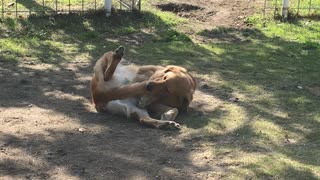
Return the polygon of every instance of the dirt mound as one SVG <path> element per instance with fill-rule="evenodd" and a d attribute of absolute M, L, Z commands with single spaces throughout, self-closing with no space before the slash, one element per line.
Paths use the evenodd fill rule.
<path fill-rule="evenodd" d="M 166 4 L 162 3 L 156 4 L 157 8 L 163 11 L 169 11 L 177 14 L 178 16 L 187 18 L 193 21 L 191 26 L 196 27 L 203 29 L 208 29 L 214 27 L 220 26 L 231 27 L 241 27 L 246 26 L 245 22 L 248 16 L 252 15 L 257 10 L 256 6 L 259 5 L 259 1 L 255 0 L 251 1 L 245 0 L 236 0 L 238 1 L 230 0 L 187 0 L 189 1 L 183 0 L 174 0 L 171 2 Z"/>
<path fill-rule="evenodd" d="M 166 4 L 161 4 L 157 5 L 157 8 L 161 9 L 163 11 L 168 11 L 176 13 L 181 12 L 185 12 L 197 10 L 204 9 L 198 6 L 181 3 L 183 4 L 170 3 Z"/>

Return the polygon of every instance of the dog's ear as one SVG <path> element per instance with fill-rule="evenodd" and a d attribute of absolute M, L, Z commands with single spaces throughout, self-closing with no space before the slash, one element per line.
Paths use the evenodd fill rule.
<path fill-rule="evenodd" d="M 193 90 L 195 90 L 198 84 L 198 82 L 191 74 L 187 72 L 186 74 L 191 78 L 191 82 Z"/>

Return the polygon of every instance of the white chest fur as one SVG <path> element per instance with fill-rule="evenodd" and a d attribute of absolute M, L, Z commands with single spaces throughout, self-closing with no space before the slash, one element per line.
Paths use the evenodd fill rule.
<path fill-rule="evenodd" d="M 116 69 L 111 79 L 108 81 L 107 82 L 103 81 L 104 87 L 107 89 L 118 87 L 128 84 L 134 81 L 135 77 L 136 79 L 137 70 L 134 65 L 125 65 L 119 64 Z"/>

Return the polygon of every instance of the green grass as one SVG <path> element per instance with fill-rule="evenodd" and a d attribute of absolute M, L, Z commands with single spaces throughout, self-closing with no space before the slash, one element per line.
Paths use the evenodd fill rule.
<path fill-rule="evenodd" d="M 129 13 L 118 13 L 111 19 L 105 19 L 102 14 L 92 15 L 84 17 L 78 15 L 46 17 L 35 17 L 27 19 L 3 19 L 0 25 L 0 60 L 9 63 L 18 64 L 27 62 L 40 63 L 49 63 L 58 67 L 63 63 L 78 60 L 94 62 L 101 54 L 124 42 L 123 37 L 139 40 L 138 44 L 134 43 L 127 46 L 127 58 L 138 64 L 171 64 L 182 65 L 196 72 L 197 78 L 203 79 L 212 90 L 207 93 L 221 103 L 219 107 L 209 113 L 201 115 L 183 115 L 178 119 L 184 124 L 183 131 L 190 131 L 192 137 L 199 137 L 200 141 L 219 161 L 230 165 L 226 170 L 226 178 L 233 179 L 251 178 L 256 179 L 320 179 L 320 97 L 312 89 L 320 86 L 320 33 L 320 21 L 298 19 L 294 24 L 275 21 L 265 22 L 257 16 L 247 19 L 254 27 L 241 30 L 224 27 L 198 32 L 199 37 L 233 40 L 239 38 L 237 41 L 222 41 L 203 43 L 198 43 L 183 32 L 179 25 L 187 22 L 187 20 L 179 18 L 173 14 L 160 12 L 149 7 L 142 15 L 134 16 Z M 229 97 L 239 96 L 241 102 L 237 103 L 228 102 Z M 139 35 L 138 39 L 133 35 Z"/>
<path fill-rule="evenodd" d="M 318 9 L 312 9 L 313 8 L 319 8 L 320 6 L 320 0 L 290 0 L 289 3 L 289 8 L 293 8 L 289 11 L 294 14 L 298 13 L 303 16 L 307 15 L 318 14 L 319 14 L 320 10 Z M 278 13 L 281 13 L 282 5 L 282 0 L 270 0 L 272 1 L 267 1 L 267 6 L 274 9 L 275 7 L 278 11 Z M 310 8 L 311 6 L 311 9 L 309 9 Z M 299 12 L 298 10 L 299 7 Z"/>

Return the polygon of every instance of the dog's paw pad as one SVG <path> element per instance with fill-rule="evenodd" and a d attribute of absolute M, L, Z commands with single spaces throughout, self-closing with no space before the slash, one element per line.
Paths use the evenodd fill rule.
<path fill-rule="evenodd" d="M 118 56 L 123 56 L 124 54 L 124 50 L 125 50 L 123 46 L 119 46 L 115 51 L 115 54 Z"/>
<path fill-rule="evenodd" d="M 175 130 L 181 130 L 181 125 L 180 124 L 173 121 L 168 121 L 163 127 L 164 129 Z"/>

